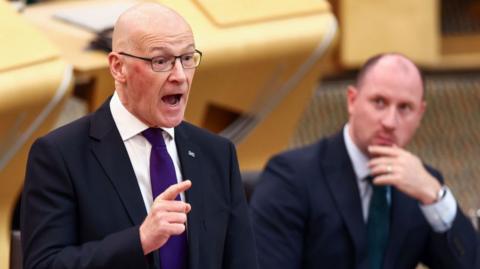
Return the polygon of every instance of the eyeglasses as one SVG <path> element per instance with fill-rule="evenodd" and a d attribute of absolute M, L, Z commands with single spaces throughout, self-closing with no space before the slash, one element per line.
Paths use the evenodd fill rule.
<path fill-rule="evenodd" d="M 174 66 L 177 58 L 179 59 L 184 69 L 192 69 L 197 67 L 200 63 L 202 55 L 202 51 L 196 50 L 192 53 L 188 53 L 178 56 L 158 56 L 150 58 L 143 57 L 137 56 L 123 52 L 119 52 L 120 55 L 122 55 L 150 62 L 152 70 L 156 72 L 166 72 L 172 70 Z"/>

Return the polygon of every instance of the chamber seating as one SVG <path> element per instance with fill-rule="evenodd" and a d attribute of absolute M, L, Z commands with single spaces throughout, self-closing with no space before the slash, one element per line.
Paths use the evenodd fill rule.
<path fill-rule="evenodd" d="M 17 254 L 10 253 L 11 241 L 11 225 L 12 213 L 23 183 L 26 161 L 29 148 L 36 137 L 49 131 L 60 111 L 61 106 L 66 98 L 70 94 L 72 86 L 72 69 L 59 56 L 58 50 L 30 25 L 5 1 L 0 1 L 0 60 L 0 193 L 0 268 L 10 268 L 10 257 Z"/>

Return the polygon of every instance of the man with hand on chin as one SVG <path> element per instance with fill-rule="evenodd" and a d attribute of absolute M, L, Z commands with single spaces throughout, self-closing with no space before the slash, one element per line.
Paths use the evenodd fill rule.
<path fill-rule="evenodd" d="M 355 86 L 348 87 L 347 96 L 349 119 L 343 131 L 309 146 L 279 154 L 269 161 L 253 194 L 251 208 L 260 268 L 308 269 L 319 268 L 358 269 L 413 269 L 421 262 L 433 269 L 475 269 L 477 237 L 472 224 L 461 211 L 439 172 L 423 164 L 419 158 L 403 148 L 408 144 L 418 128 L 426 108 L 424 97 L 424 83 L 420 71 L 409 59 L 399 54 L 389 53 L 376 56 L 367 61 L 360 71 Z"/>
<path fill-rule="evenodd" d="M 30 151 L 21 208 L 21 229 L 25 268 L 153 268 L 172 269 L 201 268 L 256 268 L 255 247 L 234 146 L 231 142 L 183 121 L 193 76 L 203 54 L 196 48 L 191 27 L 177 12 L 157 3 L 150 2 L 136 5 L 121 15 L 115 24 L 112 43 L 113 50 L 108 56 L 110 70 L 115 82 L 115 94 L 94 113 L 56 130 L 36 141 Z"/>

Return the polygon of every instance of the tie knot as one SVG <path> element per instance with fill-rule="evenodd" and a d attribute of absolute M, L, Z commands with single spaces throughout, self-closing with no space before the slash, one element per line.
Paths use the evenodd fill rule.
<path fill-rule="evenodd" d="M 383 185 L 377 185 L 373 184 L 373 181 L 375 177 L 371 175 L 369 175 L 365 177 L 364 180 L 371 185 L 374 191 L 374 192 L 385 193 L 386 193 L 387 189 L 387 186 Z"/>
<path fill-rule="evenodd" d="M 148 140 L 153 147 L 166 147 L 162 132 L 163 132 L 163 130 L 159 128 L 149 128 L 142 132 L 142 133 L 144 137 Z"/>

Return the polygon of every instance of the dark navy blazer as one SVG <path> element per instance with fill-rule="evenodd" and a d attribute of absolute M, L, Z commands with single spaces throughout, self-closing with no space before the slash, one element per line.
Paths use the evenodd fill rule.
<path fill-rule="evenodd" d="M 342 132 L 315 144 L 278 155 L 270 160 L 253 194 L 251 208 L 260 268 L 305 269 L 331 268 L 340 269 L 368 269 L 367 250 L 366 225 L 363 218 L 359 193 L 354 171 L 345 146 Z M 383 269 L 414 269 L 420 261 L 435 269 L 473 269 L 476 249 L 476 236 L 473 226 L 459 209 L 451 229 L 445 233 L 435 233 L 427 222 L 420 209 L 417 201 L 392 188 L 392 214 L 390 236 Z M 433 169 L 428 170 L 441 181 L 441 175 Z"/>
<path fill-rule="evenodd" d="M 31 149 L 28 162 L 22 203 L 21 224 L 25 268 L 158 268 L 158 255 L 144 256 L 139 237 L 139 226 L 146 216 L 146 210 L 128 154 L 113 120 L 107 101 L 97 112 L 58 129 L 36 141 Z M 189 269 L 217 268 L 230 268 L 234 269 L 256 268 L 256 261 L 253 237 L 234 147 L 231 142 L 184 122 L 175 128 L 175 142 L 177 146 L 183 177 L 192 181 L 192 187 L 186 193 L 186 200 L 193 206 L 188 218 Z"/>

